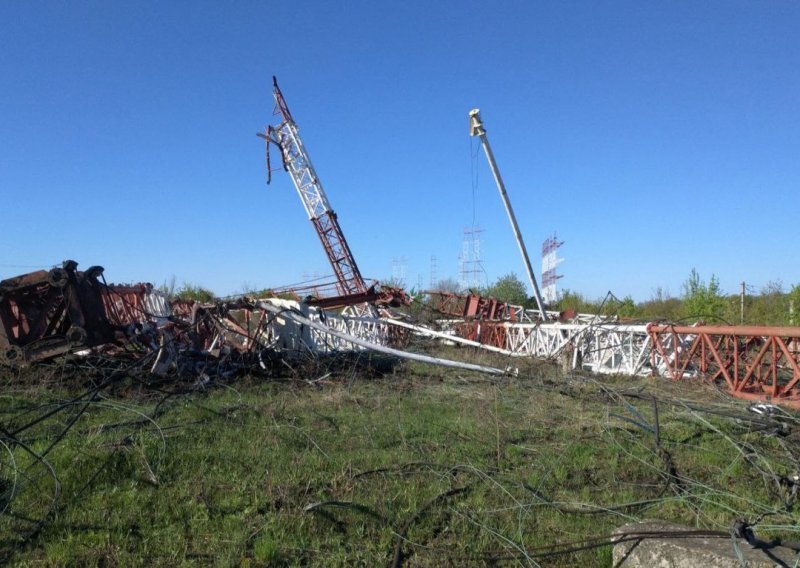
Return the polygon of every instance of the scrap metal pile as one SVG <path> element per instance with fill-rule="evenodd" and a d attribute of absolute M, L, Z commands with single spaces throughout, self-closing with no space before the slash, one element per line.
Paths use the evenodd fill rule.
<path fill-rule="evenodd" d="M 78 271 L 76 261 L 65 261 L 62 267 L 38 271 L 4 280 L 0 284 L 0 362 L 10 365 L 23 366 L 73 351 L 94 348 L 119 348 L 123 343 L 148 345 L 155 339 L 156 321 L 170 316 L 166 299 L 147 285 L 123 286 L 108 286 L 102 281 L 103 267 L 94 266 L 85 271 Z"/>
<path fill-rule="evenodd" d="M 349 317 L 321 310 L 306 303 L 275 298 L 260 299 L 242 298 L 226 302 L 208 303 L 180 300 L 169 301 L 166 295 L 149 284 L 119 285 L 105 283 L 102 267 L 94 266 L 85 271 L 78 270 L 76 261 L 64 261 L 63 267 L 38 271 L 4 280 L 0 284 L 0 366 L 23 367 L 67 354 L 84 355 L 101 355 L 146 363 L 148 370 L 155 375 L 196 373 L 211 360 L 219 372 L 226 373 L 257 365 L 263 367 L 276 356 L 289 359 L 311 354 L 315 356 L 364 349 L 358 342 L 366 342 L 377 347 L 403 344 L 407 334 L 404 330 L 390 327 L 379 319 L 371 317 Z M 297 323 L 297 318 L 308 320 L 308 324 Z"/>
<path fill-rule="evenodd" d="M 61 267 L 31 273 L 0 281 L 0 366 L 23 367 L 66 354 L 97 355 L 135 362 L 152 374 L 187 376 L 214 373 L 225 376 L 241 371 L 267 368 L 272 362 L 367 350 L 443 364 L 443 360 L 400 351 L 412 333 L 489 350 L 509 356 L 559 360 L 569 369 L 605 374 L 650 375 L 676 380 L 701 378 L 718 384 L 734 396 L 800 407 L 800 328 L 745 326 L 676 325 L 659 323 L 622 323 L 612 317 L 546 312 L 546 321 L 517 306 L 473 294 L 429 293 L 428 306 L 445 317 L 432 326 L 422 326 L 387 310 L 364 315 L 349 316 L 317 307 L 313 298 L 303 302 L 276 298 L 256 299 L 245 297 L 213 303 L 169 299 L 150 284 L 120 285 L 106 283 L 99 265 L 80 272 L 75 261 L 65 261 Z M 335 297 L 317 304 L 342 305 Z"/>
<path fill-rule="evenodd" d="M 546 319 L 518 317 L 526 312 L 519 307 L 502 305 L 498 310 L 496 301 L 475 295 L 439 294 L 432 295 L 432 306 L 450 319 L 439 320 L 440 337 L 483 348 L 511 356 L 525 356 L 562 361 L 568 369 L 589 371 L 601 374 L 657 376 L 675 380 L 702 379 L 715 383 L 736 397 L 777 403 L 800 408 L 800 327 L 709 325 L 699 322 L 693 325 L 681 325 L 659 322 L 626 323 L 607 316 L 546 312 Z M 414 328 L 419 333 L 433 333 Z"/>

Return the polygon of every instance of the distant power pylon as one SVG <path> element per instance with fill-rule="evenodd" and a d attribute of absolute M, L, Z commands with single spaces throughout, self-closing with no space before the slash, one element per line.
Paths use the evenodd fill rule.
<path fill-rule="evenodd" d="M 438 284 L 438 259 L 434 254 L 430 258 L 430 270 L 429 289 L 434 290 Z"/>
<path fill-rule="evenodd" d="M 393 281 L 405 289 L 406 283 L 406 276 L 408 263 L 407 259 L 404 255 L 403 257 L 394 257 L 392 260 L 392 277 Z"/>
<path fill-rule="evenodd" d="M 564 259 L 558 257 L 557 251 L 565 242 L 557 240 L 555 231 L 552 236 L 547 238 L 543 243 L 542 248 L 542 297 L 544 302 L 549 304 L 558 301 L 557 286 L 557 281 L 563 276 L 556 273 L 556 268 Z"/>
<path fill-rule="evenodd" d="M 462 247 L 462 251 L 460 257 L 459 282 L 461 287 L 465 289 L 476 289 L 488 285 L 487 276 L 481 260 L 480 241 L 480 234 L 482 230 L 478 225 L 473 225 L 464 229 Z"/>

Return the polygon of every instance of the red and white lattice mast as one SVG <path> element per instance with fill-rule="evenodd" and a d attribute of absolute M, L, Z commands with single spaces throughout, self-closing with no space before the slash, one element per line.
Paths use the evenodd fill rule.
<path fill-rule="evenodd" d="M 281 151 L 284 168 L 290 175 L 308 216 L 314 227 L 336 276 L 338 293 L 342 296 L 365 293 L 368 289 L 355 261 L 339 225 L 336 213 L 332 209 L 300 136 L 298 130 L 275 78 L 273 76 L 273 92 L 275 103 L 273 115 L 279 118 L 280 122 L 277 126 L 267 126 L 264 133 L 258 134 L 267 141 L 267 156 L 268 184 L 271 178 L 269 158 L 269 142 L 276 144 Z"/>
<path fill-rule="evenodd" d="M 558 300 L 557 287 L 557 281 L 563 276 L 556 273 L 557 266 L 564 260 L 558 257 L 558 249 L 565 243 L 562 241 L 558 241 L 555 233 L 543 242 L 542 249 L 542 297 L 544 301 L 549 304 L 554 303 Z"/>

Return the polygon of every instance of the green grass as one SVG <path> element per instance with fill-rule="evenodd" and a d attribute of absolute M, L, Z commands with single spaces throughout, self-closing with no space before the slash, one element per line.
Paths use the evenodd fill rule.
<path fill-rule="evenodd" d="M 167 398 L 131 386 L 94 401 L 46 458 L 61 483 L 55 511 L 37 535 L 23 539 L 51 504 L 56 485 L 43 466 L 19 447 L 2 448 L 2 474 L 9 488 L 17 471 L 16 496 L 0 522 L 0 545 L 7 561 L 16 565 L 87 566 L 129 565 L 354 566 L 390 565 L 398 558 L 405 566 L 478 565 L 611 565 L 609 546 L 561 556 L 536 556 L 548 546 L 608 535 L 616 527 L 639 519 L 654 518 L 726 531 L 735 518 L 753 519 L 770 512 L 763 522 L 777 526 L 798 525 L 799 513 L 781 511 L 784 500 L 776 483 L 763 470 L 786 477 L 798 467 L 776 437 L 753 431 L 750 423 L 694 412 L 675 402 L 659 404 L 660 439 L 680 480 L 671 482 L 651 431 L 634 423 L 654 424 L 651 401 L 615 397 L 619 390 L 659 393 L 659 397 L 717 404 L 720 396 L 708 387 L 653 379 L 560 377 L 552 366 L 522 363 L 520 378 L 491 379 L 470 373 L 407 363 L 378 379 L 344 372 L 314 386 L 298 381 L 243 378 L 222 389 Z M 28 405 L 63 400 L 81 389 L 66 383 L 41 389 L 10 385 L 0 399 L 5 426 Z M 80 407 L 75 406 L 23 433 L 30 448 L 42 453 Z M 505 366 L 506 360 L 471 355 L 473 359 Z M 742 403 L 723 402 L 721 409 L 742 411 Z M 450 350 L 446 354 L 464 358 L 469 352 Z"/>

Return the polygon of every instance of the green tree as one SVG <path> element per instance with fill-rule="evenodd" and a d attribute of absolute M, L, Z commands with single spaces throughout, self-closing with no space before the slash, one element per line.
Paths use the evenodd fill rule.
<path fill-rule="evenodd" d="M 631 296 L 627 295 L 624 299 L 617 303 L 616 310 L 616 314 L 621 318 L 636 318 L 641 317 L 642 311 L 640 307 L 636 305 Z"/>
<path fill-rule="evenodd" d="M 170 299 L 175 298 L 176 288 L 176 277 L 173 273 L 169 280 L 165 280 L 157 289 L 166 295 Z"/>
<path fill-rule="evenodd" d="M 433 288 L 433 290 L 438 292 L 457 293 L 462 293 L 463 290 L 458 281 L 452 278 L 446 278 L 439 280 Z"/>
<path fill-rule="evenodd" d="M 687 319 L 703 319 L 713 321 L 724 320 L 728 303 L 720 292 L 720 286 L 717 278 L 713 273 L 707 285 L 701 278 L 697 270 L 693 268 L 688 279 L 683 283 L 683 317 Z"/>
<path fill-rule="evenodd" d="M 788 297 L 788 324 L 792 326 L 798 325 L 800 322 L 800 284 L 798 284 L 793 286 L 787 295 Z"/>
<path fill-rule="evenodd" d="M 789 321 L 790 294 L 784 293 L 782 281 L 774 280 L 768 282 L 761 290 L 758 296 L 746 297 L 745 304 L 745 318 L 747 322 L 760 325 L 788 325 Z"/>
<path fill-rule="evenodd" d="M 596 314 L 599 312 L 601 302 L 589 300 L 579 292 L 566 289 L 559 294 L 559 299 L 551 308 L 562 312 L 571 309 L 579 313 Z"/>
<path fill-rule="evenodd" d="M 525 305 L 528 300 L 526 285 L 519 278 L 515 273 L 509 273 L 499 278 L 496 282 L 486 290 L 486 295 L 493 297 L 513 305 Z"/>
<path fill-rule="evenodd" d="M 380 280 L 380 285 L 386 287 L 405 289 L 405 283 L 403 279 L 394 277 L 388 277 Z"/>
<path fill-rule="evenodd" d="M 682 301 L 678 298 L 672 297 L 668 291 L 658 286 L 653 292 L 651 298 L 641 304 L 641 312 L 640 317 L 649 320 L 659 320 L 676 321 L 681 318 L 682 310 Z"/>
<path fill-rule="evenodd" d="M 208 303 L 212 302 L 216 299 L 214 292 L 201 286 L 190 283 L 184 282 L 180 288 L 176 291 L 175 296 L 176 298 L 184 300 L 193 300 L 204 303 Z"/>

